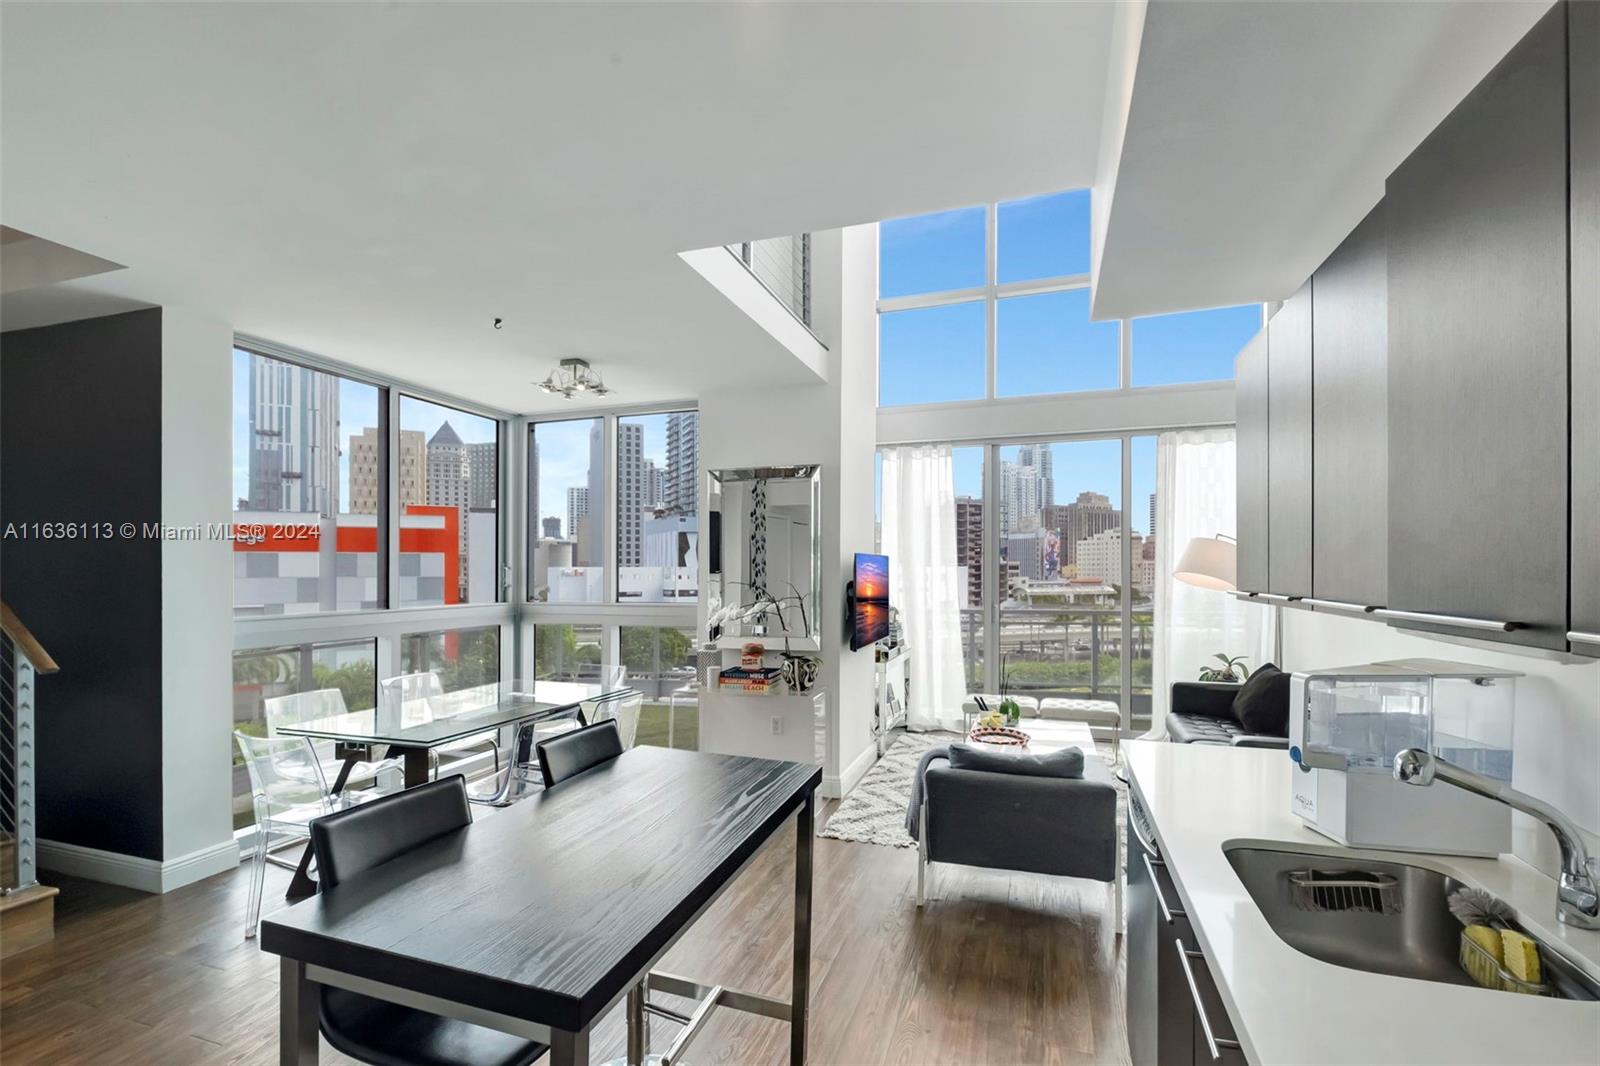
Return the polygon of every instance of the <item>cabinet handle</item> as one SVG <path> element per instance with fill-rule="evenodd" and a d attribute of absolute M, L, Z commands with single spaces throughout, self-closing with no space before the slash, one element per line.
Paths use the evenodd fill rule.
<path fill-rule="evenodd" d="M 1579 631 L 1569 631 L 1566 635 L 1568 641 L 1572 643 L 1577 643 L 1600 646 L 1600 633 L 1591 633 Z"/>
<path fill-rule="evenodd" d="M 1425 612 L 1408 611 L 1385 608 L 1378 608 L 1373 613 L 1381 617 L 1497 632 L 1509 632 L 1523 627 L 1522 623 L 1447 615 Z"/>
<path fill-rule="evenodd" d="M 1242 1048 L 1239 1041 L 1216 1037 L 1204 1008 L 1193 971 L 1189 962 L 1190 958 L 1204 959 L 1203 952 L 1188 950 L 1180 938 L 1176 943 L 1185 976 L 1191 993 L 1198 1018 L 1213 1061 L 1221 1061 L 1220 1048 L 1237 1050 Z"/>
<path fill-rule="evenodd" d="M 1303 597 L 1262 592 L 1254 594 L 1256 598 L 1274 603 L 1281 603 L 1285 604 L 1300 601 Z"/>
<path fill-rule="evenodd" d="M 1303 604 L 1354 613 L 1372 613 L 1383 609 L 1379 607 L 1326 599 L 1307 597 L 1300 600 Z"/>
<path fill-rule="evenodd" d="M 1186 917 L 1186 911 L 1170 908 L 1164 897 L 1156 871 L 1148 855 L 1142 855 L 1143 860 L 1152 883 L 1153 891 L 1165 921 L 1169 925 L 1173 924 L 1175 917 Z M 1165 865 L 1163 862 L 1156 865 Z"/>

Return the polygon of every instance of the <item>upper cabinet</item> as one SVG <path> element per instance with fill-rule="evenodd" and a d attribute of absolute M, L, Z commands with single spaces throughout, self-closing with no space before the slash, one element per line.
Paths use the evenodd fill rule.
<path fill-rule="evenodd" d="M 1390 177 L 1387 187 L 1388 359 L 1388 610 L 1383 616 L 1398 624 L 1551 648 L 1567 648 L 1569 440 L 1566 5 L 1552 9 Z"/>
<path fill-rule="evenodd" d="M 1307 597 L 1313 594 L 1312 552 L 1313 408 L 1312 344 L 1313 340 L 1313 282 L 1308 280 L 1275 314 L 1268 325 L 1270 454 L 1268 484 L 1269 521 L 1268 592 L 1289 597 Z"/>
<path fill-rule="evenodd" d="M 1236 456 L 1237 468 L 1236 529 L 1237 545 L 1236 586 L 1239 590 L 1258 593 L 1268 591 L 1268 543 L 1269 403 L 1268 330 L 1263 328 L 1241 351 L 1236 360 Z"/>
<path fill-rule="evenodd" d="M 1600 3 L 1571 4 L 1569 12 L 1569 78 L 1570 225 L 1571 425 L 1571 650 L 1600 657 Z"/>
<path fill-rule="evenodd" d="M 1386 239 L 1384 204 L 1380 202 L 1314 274 L 1312 297 L 1312 392 L 1313 400 L 1312 585 L 1316 599 L 1357 608 L 1384 606 L 1388 597 L 1387 544 L 1388 474 Z"/>

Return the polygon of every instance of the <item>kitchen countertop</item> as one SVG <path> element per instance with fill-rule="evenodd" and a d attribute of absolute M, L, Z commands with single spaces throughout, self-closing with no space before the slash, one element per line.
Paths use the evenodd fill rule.
<path fill-rule="evenodd" d="M 1130 778 L 1154 824 L 1157 840 L 1248 1060 L 1268 1064 L 1393 1063 L 1600 1063 L 1600 1005 L 1526 996 L 1359 971 L 1317 960 L 1288 945 L 1273 931 L 1225 857 L 1224 845 L 1255 843 L 1330 854 L 1361 854 L 1440 870 L 1492 893 L 1516 909 L 1519 923 L 1585 970 L 1600 976 L 1600 932 L 1570 929 L 1555 922 L 1555 881 L 1511 856 L 1495 860 L 1347 849 L 1310 830 L 1288 810 L 1291 763 L 1283 750 L 1133 741 L 1123 745 Z"/>

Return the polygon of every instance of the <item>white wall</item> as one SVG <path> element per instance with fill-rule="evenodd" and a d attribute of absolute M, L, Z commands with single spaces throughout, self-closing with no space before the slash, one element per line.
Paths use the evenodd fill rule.
<path fill-rule="evenodd" d="M 1510 652 L 1483 643 L 1442 641 L 1399 630 L 1375 621 L 1295 609 L 1282 610 L 1283 669 L 1298 670 L 1333 667 L 1403 657 L 1431 657 L 1520 671 L 1528 675 L 1518 681 L 1514 744 L 1514 786 L 1550 802 L 1592 834 L 1600 833 L 1600 662 L 1567 661 L 1541 655 Z M 1552 833 L 1531 819 L 1518 816 L 1514 824 L 1514 853 L 1551 875 L 1558 869 L 1558 855 Z"/>
<path fill-rule="evenodd" d="M 873 662 L 870 651 L 850 652 L 844 627 L 844 590 L 855 552 L 872 550 L 874 507 L 875 398 L 877 230 L 870 225 L 812 235 L 813 330 L 826 346 L 827 381 L 814 386 L 711 391 L 700 397 L 700 457 L 702 469 L 816 463 L 822 465 L 821 522 L 822 565 L 820 607 L 822 686 L 828 701 L 828 742 L 824 768 L 824 789 L 832 795 L 847 791 L 870 764 Z M 709 576 L 702 574 L 702 588 L 709 588 Z"/>
<path fill-rule="evenodd" d="M 159 887 L 164 891 L 238 864 L 231 823 L 231 747 L 232 561 L 229 541 L 204 537 L 198 540 L 165 541 L 162 546 L 162 751 L 164 853 Z M 231 521 L 232 329 L 226 324 L 168 307 L 162 311 L 162 522 L 175 527 Z"/>

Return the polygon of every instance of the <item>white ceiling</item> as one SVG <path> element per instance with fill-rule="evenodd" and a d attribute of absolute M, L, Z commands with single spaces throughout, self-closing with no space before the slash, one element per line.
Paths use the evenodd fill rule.
<path fill-rule="evenodd" d="M 1548 2 L 1222 2 L 1150 1 L 1146 14 L 1094 294 L 1095 316 L 1112 317 L 1277 299 L 1292 294 L 1381 197 L 1386 177 L 1550 6 Z"/>
<path fill-rule="evenodd" d="M 678 258 L 678 251 L 1091 184 L 1094 176 L 1111 17 L 1109 5 L 478 5 L 472 4 L 94 5 L 6 3 L 0 55 L 0 220 L 128 266 L 112 274 L 7 296 L 0 307 L 8 329 L 144 300 L 218 316 L 237 329 L 512 411 L 572 408 L 532 387 L 561 356 L 590 358 L 625 402 L 686 398 L 715 385 L 816 380 L 809 371 Z"/>

